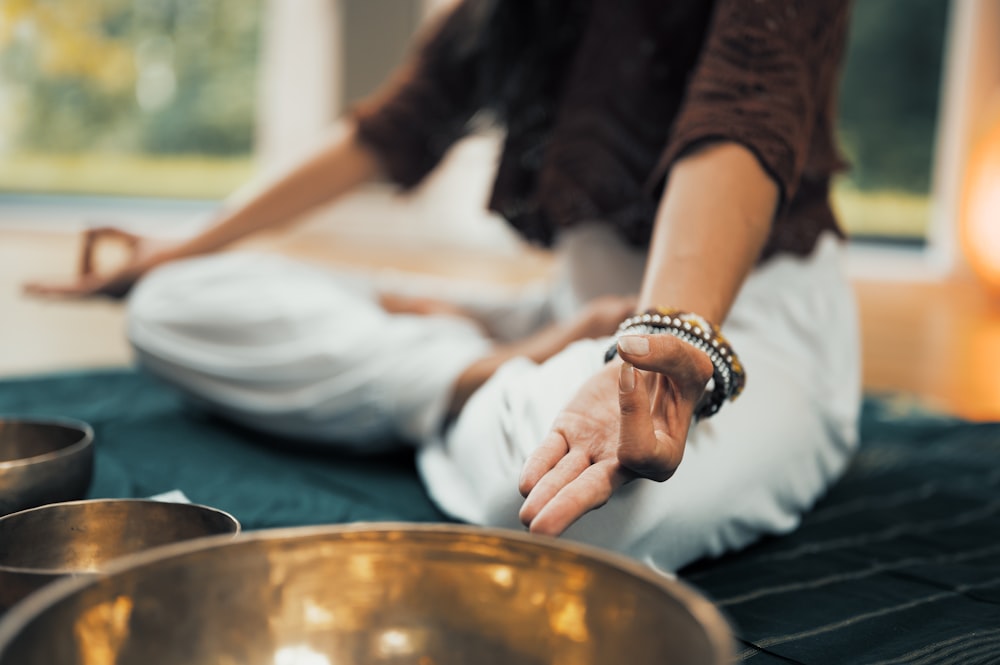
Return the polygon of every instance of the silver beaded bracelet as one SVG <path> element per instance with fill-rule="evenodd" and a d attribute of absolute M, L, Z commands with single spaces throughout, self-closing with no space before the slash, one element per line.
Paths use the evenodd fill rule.
<path fill-rule="evenodd" d="M 617 342 L 619 337 L 628 335 L 669 334 L 702 351 L 709 357 L 713 366 L 713 384 L 708 398 L 699 405 L 695 414 L 698 419 L 714 415 L 725 401 L 735 399 L 743 390 L 746 378 L 745 372 L 739 359 L 719 329 L 699 315 L 672 309 L 658 308 L 625 319 L 618 327 L 614 342 L 605 355 L 606 363 L 617 355 Z"/>

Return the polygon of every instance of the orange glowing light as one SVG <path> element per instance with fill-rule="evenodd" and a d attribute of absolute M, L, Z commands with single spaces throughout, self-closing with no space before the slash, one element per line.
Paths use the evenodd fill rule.
<path fill-rule="evenodd" d="M 964 208 L 961 227 L 961 238 L 964 252 L 972 269 L 992 290 L 1000 291 L 1000 122 L 996 122 L 974 147 L 971 156 L 965 185 Z"/>

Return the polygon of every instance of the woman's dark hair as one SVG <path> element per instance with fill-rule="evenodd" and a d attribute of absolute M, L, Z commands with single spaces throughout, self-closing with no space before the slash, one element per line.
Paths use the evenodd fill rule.
<path fill-rule="evenodd" d="M 591 1 L 563 0 L 465 0 L 442 28 L 450 34 L 442 34 L 438 44 L 448 51 L 433 55 L 454 62 L 466 63 L 466 84 L 475 80 L 477 107 L 490 110 L 500 122 L 534 125 L 543 120 L 538 115 L 550 115 L 581 32 Z"/>

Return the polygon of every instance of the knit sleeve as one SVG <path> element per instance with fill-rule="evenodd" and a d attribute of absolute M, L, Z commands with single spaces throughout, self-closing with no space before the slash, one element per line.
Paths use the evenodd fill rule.
<path fill-rule="evenodd" d="M 359 104 L 351 112 L 361 142 L 373 150 L 389 178 L 404 188 L 414 187 L 437 165 L 450 147 L 465 134 L 470 120 L 478 109 L 476 90 L 477 52 L 474 34 L 480 23 L 475 2 L 464 1 L 457 5 L 425 33 L 416 50 L 380 91 Z"/>
<path fill-rule="evenodd" d="M 793 199 L 802 175 L 819 115 L 823 110 L 819 106 L 830 103 L 847 28 L 848 0 L 718 0 L 698 63 L 690 79 L 682 107 L 676 119 L 657 172 L 665 175 L 674 162 L 702 143 L 720 140 L 737 142 L 751 150 L 779 187 L 783 206 Z"/>

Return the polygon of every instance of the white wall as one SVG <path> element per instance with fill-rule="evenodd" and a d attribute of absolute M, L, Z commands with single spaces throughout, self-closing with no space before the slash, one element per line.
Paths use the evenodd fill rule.
<path fill-rule="evenodd" d="M 342 0 L 269 0 L 263 54 L 259 139 L 261 167 L 265 173 L 281 169 L 314 146 L 319 137 L 336 130 L 337 119 L 343 110 L 343 68 L 352 66 L 343 59 L 343 35 L 356 27 L 345 24 Z M 473 136 L 457 144 L 440 168 L 404 203 L 387 187 L 372 187 L 316 216 L 315 223 L 324 224 L 342 233 L 375 236 L 401 243 L 434 243 L 510 253 L 518 250 L 520 242 L 502 220 L 484 211 L 495 168 L 499 136 L 495 135 Z M 419 0 L 425 20 L 452 4 L 454 0 Z"/>

